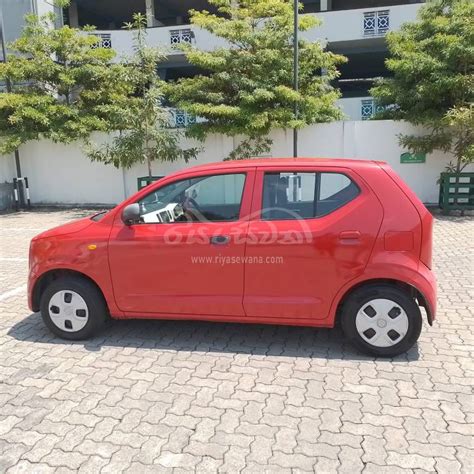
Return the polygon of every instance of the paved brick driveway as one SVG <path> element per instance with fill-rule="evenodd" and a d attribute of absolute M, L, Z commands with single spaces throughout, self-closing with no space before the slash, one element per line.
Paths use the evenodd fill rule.
<path fill-rule="evenodd" d="M 296 328 L 137 321 L 112 323 L 105 335 L 86 343 L 69 344 L 57 339 L 45 330 L 38 315 L 30 314 L 25 301 L 26 258 L 29 239 L 41 230 L 79 216 L 79 211 L 26 213 L 0 216 L 0 472 L 80 471 L 85 472 L 182 472 L 307 472 L 473 472 L 473 413 L 471 352 L 473 348 L 473 260 L 474 220 L 467 218 L 438 218 L 435 227 L 435 261 L 439 283 L 439 317 L 434 327 L 425 326 L 418 347 L 396 360 L 375 360 L 361 355 L 345 344 L 339 331 Z"/>

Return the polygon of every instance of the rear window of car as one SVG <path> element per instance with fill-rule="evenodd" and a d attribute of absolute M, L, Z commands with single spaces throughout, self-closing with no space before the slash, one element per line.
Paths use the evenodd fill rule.
<path fill-rule="evenodd" d="M 287 172 L 265 173 L 263 187 L 262 212 L 262 220 L 310 219 L 324 216 L 340 208 L 357 197 L 360 192 L 359 187 L 346 175 L 342 173 L 328 172 Z"/>

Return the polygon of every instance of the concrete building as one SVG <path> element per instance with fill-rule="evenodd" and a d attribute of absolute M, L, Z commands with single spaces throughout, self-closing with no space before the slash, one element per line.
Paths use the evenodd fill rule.
<path fill-rule="evenodd" d="M 362 120 L 370 118 L 375 111 L 375 103 L 368 93 L 374 79 L 388 75 L 384 62 L 388 54 L 385 39 L 386 32 L 399 29 L 402 23 L 415 20 L 417 12 L 423 2 L 416 0 L 300 0 L 304 7 L 303 14 L 316 15 L 322 20 L 322 25 L 303 34 L 308 40 L 325 42 L 329 50 L 348 56 L 348 62 L 341 67 L 341 76 L 335 85 L 341 89 L 342 97 L 339 103 L 348 120 Z M 65 11 L 64 21 L 72 26 L 96 25 L 104 47 L 113 47 L 119 54 L 130 54 L 132 50 L 132 33 L 121 28 L 125 22 L 130 21 L 134 12 L 140 12 L 147 15 L 149 43 L 167 49 L 168 59 L 159 73 L 166 80 L 195 75 L 196 71 L 186 61 L 183 54 L 174 47 L 181 43 L 191 43 L 204 50 L 210 50 L 221 44 L 219 40 L 208 33 L 190 25 L 189 9 L 216 11 L 206 0 L 182 0 L 178 2 L 173 0 L 72 0 L 70 7 Z M 177 118 L 181 125 L 185 125 L 188 118 L 184 115 Z"/>
<path fill-rule="evenodd" d="M 36 13 L 40 15 L 50 12 L 54 12 L 55 8 L 52 2 L 47 0 L 0 0 L 0 9 L 3 27 L 3 38 L 6 44 L 7 44 L 18 38 L 21 34 L 25 23 L 24 20 L 25 15 L 32 13 Z M 3 54 L 0 48 L 0 57 L 3 61 Z M 61 13 L 57 10 L 56 8 L 56 13 Z"/>
<path fill-rule="evenodd" d="M 348 120 L 363 120 L 371 118 L 377 108 L 369 92 L 375 78 L 387 76 L 388 72 L 385 67 L 384 62 L 388 54 L 385 39 L 386 32 L 399 29 L 404 22 L 413 21 L 423 1 L 419 0 L 300 0 L 304 7 L 303 14 L 316 15 L 322 20 L 322 25 L 302 34 L 309 40 L 325 42 L 329 50 L 345 55 L 348 59 L 347 63 L 341 66 L 341 75 L 334 85 L 343 92 L 339 104 Z M 103 47 L 114 48 L 118 53 L 118 57 L 132 53 L 132 32 L 122 28 L 125 22 L 131 21 L 134 13 L 139 12 L 147 16 L 149 44 L 163 48 L 169 55 L 158 72 L 166 81 L 198 73 L 186 60 L 182 52 L 175 47 L 181 43 L 191 43 L 204 50 L 210 50 L 224 43 L 206 31 L 190 25 L 189 9 L 216 11 L 206 0 L 86 0 L 71 0 L 70 6 L 58 16 L 59 21 L 74 27 L 93 25 L 97 27 L 97 33 L 101 38 Z M 51 0 L 0 0 L 0 7 L 3 14 L 4 37 L 7 44 L 19 36 L 24 25 L 24 15 L 31 12 L 43 13 L 54 10 Z M 185 126 L 192 118 L 178 111 L 175 117 L 178 126 Z"/>

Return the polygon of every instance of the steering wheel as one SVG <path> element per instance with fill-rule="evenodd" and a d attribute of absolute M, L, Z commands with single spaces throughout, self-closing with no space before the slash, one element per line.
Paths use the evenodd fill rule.
<path fill-rule="evenodd" d="M 196 201 L 191 197 L 187 197 L 183 203 L 183 209 L 184 211 L 189 213 L 190 215 L 198 220 L 200 220 L 200 216 L 202 216 L 202 211 L 200 207 Z"/>

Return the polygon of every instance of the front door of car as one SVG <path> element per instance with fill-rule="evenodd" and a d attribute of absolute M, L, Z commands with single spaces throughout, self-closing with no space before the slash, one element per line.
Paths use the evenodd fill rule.
<path fill-rule="evenodd" d="M 381 223 L 383 212 L 381 205 L 361 178 L 350 170 L 343 168 L 329 168 L 313 169 L 312 168 L 269 168 L 257 173 L 252 210 L 252 219 L 249 225 L 245 272 L 244 309 L 249 317 L 285 319 L 288 324 L 295 320 L 325 319 L 328 314 L 330 306 L 337 291 L 346 283 L 362 273 L 367 263 Z"/>
<path fill-rule="evenodd" d="M 243 290 L 245 235 L 247 228 L 255 173 L 253 168 L 240 168 L 234 172 L 196 172 L 175 181 L 156 186 L 152 191 L 139 200 L 142 223 L 126 226 L 118 215 L 114 223 L 109 242 L 109 258 L 115 298 L 118 306 L 123 312 L 141 314 L 154 313 L 176 315 L 221 315 L 240 316 L 244 314 L 242 302 Z"/>

